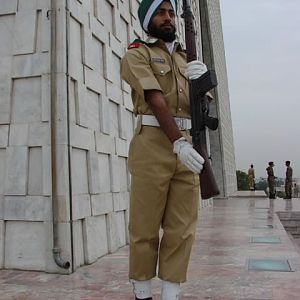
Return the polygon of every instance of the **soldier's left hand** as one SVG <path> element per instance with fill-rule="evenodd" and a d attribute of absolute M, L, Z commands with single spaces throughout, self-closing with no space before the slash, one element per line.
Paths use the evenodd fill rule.
<path fill-rule="evenodd" d="M 195 60 L 188 63 L 187 62 L 187 67 L 185 75 L 186 75 L 189 80 L 193 80 L 198 78 L 202 76 L 207 70 L 207 66 L 205 64 L 198 60 Z"/>

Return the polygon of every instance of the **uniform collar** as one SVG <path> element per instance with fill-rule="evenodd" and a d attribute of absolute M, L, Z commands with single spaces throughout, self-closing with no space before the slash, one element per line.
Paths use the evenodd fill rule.
<path fill-rule="evenodd" d="M 165 43 L 163 40 L 153 37 L 149 36 L 146 40 L 145 42 L 149 45 L 156 45 L 160 47 L 161 48 L 166 48 Z M 178 42 L 176 40 L 174 47 L 175 51 L 178 52 L 182 52 L 183 50 L 183 49 L 182 45 Z"/>

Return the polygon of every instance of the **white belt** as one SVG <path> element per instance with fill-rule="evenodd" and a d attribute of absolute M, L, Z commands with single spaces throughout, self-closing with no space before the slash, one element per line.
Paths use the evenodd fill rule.
<path fill-rule="evenodd" d="M 149 126 L 160 127 L 160 125 L 155 116 L 149 115 L 140 115 L 138 116 L 141 120 L 141 124 L 144 125 Z M 176 117 L 174 117 L 174 119 L 180 131 L 181 130 L 187 130 L 191 129 L 191 120 L 186 118 Z"/>

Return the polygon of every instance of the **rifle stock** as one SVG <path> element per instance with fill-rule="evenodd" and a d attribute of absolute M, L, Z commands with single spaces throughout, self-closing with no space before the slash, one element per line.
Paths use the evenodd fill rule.
<path fill-rule="evenodd" d="M 211 119 L 211 125 L 215 130 L 217 127 L 217 119 L 208 116 L 208 111 L 206 115 L 201 105 L 204 101 L 205 93 L 217 85 L 217 79 L 214 71 L 208 71 L 196 80 L 189 80 L 189 90 L 190 104 L 192 127 L 192 132 L 193 145 L 196 151 L 204 158 L 205 162 L 200 177 L 200 186 L 202 199 L 208 199 L 219 194 L 220 193 L 216 182 L 207 152 L 206 145 L 206 133 L 205 131 L 208 124 L 204 122 Z M 187 55 L 187 62 L 197 59 L 197 55 L 194 26 L 193 21 L 193 16 L 190 5 L 188 0 L 183 0 L 183 13 L 182 17 L 184 18 L 185 26 L 186 49 Z"/>

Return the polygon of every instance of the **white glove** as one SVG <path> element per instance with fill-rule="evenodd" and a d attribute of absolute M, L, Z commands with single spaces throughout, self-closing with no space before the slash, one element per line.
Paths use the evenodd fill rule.
<path fill-rule="evenodd" d="M 184 137 L 181 137 L 173 143 L 173 152 L 177 154 L 181 162 L 188 168 L 195 173 L 201 174 L 200 173 L 203 168 L 204 160 L 203 158 L 192 146 Z"/>
<path fill-rule="evenodd" d="M 186 72 L 185 73 L 186 77 L 190 80 L 193 80 L 198 78 L 204 74 L 207 70 L 207 68 L 205 64 L 198 60 L 195 60 L 188 63 L 187 64 Z"/>

